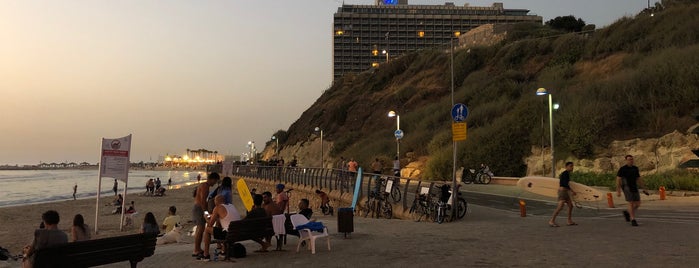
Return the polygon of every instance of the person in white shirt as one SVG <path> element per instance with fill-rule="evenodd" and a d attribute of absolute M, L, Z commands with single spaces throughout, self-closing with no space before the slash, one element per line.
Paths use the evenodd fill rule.
<path fill-rule="evenodd" d="M 217 195 L 214 200 L 216 205 L 213 210 L 211 216 L 208 220 L 204 235 L 204 247 L 203 260 L 209 260 L 210 258 L 209 252 L 212 236 L 213 234 L 214 239 L 225 239 L 228 226 L 229 226 L 230 222 L 239 220 L 242 218 L 234 205 L 225 203 L 225 198 L 221 195 Z M 223 248 L 224 252 L 229 249 Z"/>

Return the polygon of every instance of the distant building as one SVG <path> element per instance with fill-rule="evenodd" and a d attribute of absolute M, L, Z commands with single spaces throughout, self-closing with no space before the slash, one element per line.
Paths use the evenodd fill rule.
<path fill-rule="evenodd" d="M 333 75 L 335 79 L 349 73 L 361 72 L 409 52 L 446 44 L 451 40 L 472 29 L 485 24 L 509 24 L 523 22 L 542 23 L 542 16 L 530 15 L 528 9 L 505 9 L 502 3 L 495 3 L 490 7 L 456 6 L 448 1 L 445 5 L 409 5 L 407 0 L 377 0 L 375 5 L 342 5 L 334 15 L 333 26 Z"/>

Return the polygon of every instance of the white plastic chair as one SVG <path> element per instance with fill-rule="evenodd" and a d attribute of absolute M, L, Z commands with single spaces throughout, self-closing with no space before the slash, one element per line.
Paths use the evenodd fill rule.
<path fill-rule="evenodd" d="M 329 252 L 331 250 L 330 243 L 330 235 L 329 237 L 327 226 L 323 226 L 323 233 L 313 233 L 310 229 L 306 228 L 300 229 L 296 229 L 296 226 L 303 225 L 310 221 L 304 216 L 300 214 L 294 214 L 290 216 L 292 224 L 295 229 L 299 231 L 300 238 L 298 242 L 297 248 L 297 252 L 299 252 L 301 245 L 303 241 L 310 241 L 307 243 L 313 254 L 315 254 L 315 243 L 316 239 L 322 237 L 326 237 Z"/>

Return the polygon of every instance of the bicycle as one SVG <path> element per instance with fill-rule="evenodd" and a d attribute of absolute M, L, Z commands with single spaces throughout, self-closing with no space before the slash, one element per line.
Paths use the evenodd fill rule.
<path fill-rule="evenodd" d="M 460 186 L 461 185 L 457 184 L 456 189 L 457 194 L 456 209 L 457 209 L 456 213 L 457 219 L 462 219 L 466 214 L 468 207 L 468 205 L 466 201 L 462 196 L 461 192 L 459 190 Z"/>
<path fill-rule="evenodd" d="M 429 190 L 423 190 L 424 193 L 416 193 L 416 197 L 413 202 L 408 212 L 412 215 L 412 218 L 418 223 L 423 217 L 428 218 L 432 218 L 432 209 L 433 207 L 431 194 L 429 194 Z M 429 189 L 424 187 L 423 187 L 425 189 Z"/>
<path fill-rule="evenodd" d="M 439 187 L 440 191 L 440 195 L 436 204 L 434 219 L 439 224 L 444 223 L 445 219 L 450 218 L 449 212 L 451 205 L 447 204 L 451 195 L 449 191 L 449 184 L 445 184 Z"/>
<path fill-rule="evenodd" d="M 492 177 L 491 173 L 487 167 L 480 169 L 477 173 L 475 169 L 471 169 L 465 170 L 464 171 L 462 175 L 462 182 L 465 184 L 475 183 L 480 184 L 489 184 L 491 181 Z"/>
<path fill-rule="evenodd" d="M 377 187 L 377 189 L 387 189 L 387 188 L 390 183 L 390 196 L 393 200 L 395 204 L 396 203 L 400 201 L 402 196 L 400 190 L 398 186 L 398 183 L 395 183 L 395 179 L 390 179 L 377 176 L 376 175 L 376 179 L 381 182 L 380 186 L 382 187 Z M 388 190 L 385 191 L 388 192 Z"/>
<path fill-rule="evenodd" d="M 388 193 L 384 192 L 379 194 L 372 192 L 369 197 L 365 204 L 366 209 L 364 213 L 364 217 L 366 217 L 371 213 L 373 218 L 375 215 L 377 218 L 382 216 L 387 219 L 392 219 L 392 205 L 387 200 Z"/>

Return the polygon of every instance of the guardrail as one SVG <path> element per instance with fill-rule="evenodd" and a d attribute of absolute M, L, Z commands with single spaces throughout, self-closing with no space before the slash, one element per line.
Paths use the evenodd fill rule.
<path fill-rule="evenodd" d="M 254 165 L 233 165 L 230 169 L 226 168 L 227 172 L 234 176 L 253 178 L 273 184 L 279 183 L 296 185 L 309 189 L 321 189 L 325 191 L 334 192 L 338 198 L 347 197 L 351 201 L 355 187 L 359 182 L 360 186 L 358 208 L 363 209 L 364 202 L 372 191 L 377 189 L 377 178 L 392 180 L 400 192 L 401 198 L 394 206 L 394 216 L 405 216 L 406 211 L 412 203 L 416 195 L 422 187 L 427 187 L 430 192 L 437 191 L 435 185 L 439 186 L 446 183 L 451 185 L 451 181 L 433 181 L 399 177 L 383 174 L 363 173 L 359 181 L 357 181 L 357 174 L 346 170 L 322 168 L 301 167 L 262 166 Z M 516 185 L 516 178 L 506 178 L 494 177 L 492 183 Z M 222 173 L 223 167 L 219 164 L 206 167 L 208 172 L 217 172 Z"/>

